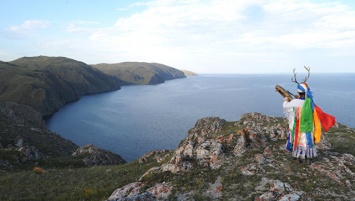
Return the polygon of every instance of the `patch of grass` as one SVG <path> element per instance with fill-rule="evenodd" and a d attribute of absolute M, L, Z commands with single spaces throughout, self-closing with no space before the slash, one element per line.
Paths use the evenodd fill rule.
<path fill-rule="evenodd" d="M 17 161 L 21 155 L 21 152 L 20 152 L 16 150 L 0 150 L 0 159 L 7 160 L 11 162 L 17 162 Z"/>
<path fill-rule="evenodd" d="M 105 200 L 117 189 L 129 183 L 137 181 L 140 176 L 150 168 L 158 165 L 157 163 L 141 164 L 135 161 L 128 164 L 113 166 L 96 166 L 88 168 L 77 168 L 69 169 L 65 168 L 49 169 L 47 173 L 43 174 L 35 174 L 32 169 L 30 170 L 18 170 L 11 172 L 0 172 L 0 200 Z"/>
<path fill-rule="evenodd" d="M 240 127 L 236 126 L 235 125 L 236 122 L 226 122 L 223 126 L 221 133 L 221 135 L 228 135 L 232 133 L 235 133 L 237 130 L 242 129 Z"/>
<path fill-rule="evenodd" d="M 242 200 L 254 200 L 250 197 L 250 192 L 254 192 L 255 187 L 258 185 L 262 178 L 257 175 L 248 176 L 244 175 L 243 175 L 239 173 L 239 175 L 235 175 L 235 179 L 234 184 L 238 186 L 239 187 L 235 188 L 233 193 L 234 193 L 243 197 L 244 199 Z"/>
<path fill-rule="evenodd" d="M 355 155 L 355 145 L 354 147 L 355 141 L 355 130 L 341 125 L 340 124 L 339 128 L 334 128 L 330 129 L 327 135 L 329 141 L 332 145 L 331 150 L 335 152 L 344 153 L 348 153 L 354 155 Z"/>
<path fill-rule="evenodd" d="M 75 168 L 86 167 L 86 166 L 80 157 L 52 157 L 47 160 L 42 160 L 38 161 L 38 165 L 46 169 L 51 168 Z"/>

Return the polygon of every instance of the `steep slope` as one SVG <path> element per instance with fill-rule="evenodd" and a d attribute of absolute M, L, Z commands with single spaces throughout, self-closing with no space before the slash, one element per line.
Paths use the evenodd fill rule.
<path fill-rule="evenodd" d="M 122 164 L 126 161 L 120 156 L 109 151 L 101 149 L 92 145 L 87 145 L 80 147 L 69 140 L 63 138 L 57 134 L 50 131 L 46 128 L 40 113 L 28 106 L 15 103 L 0 103 L 0 171 L 14 169 L 29 164 L 39 164 L 42 166 L 53 166 L 52 161 L 56 161 L 54 166 L 59 166 L 74 165 L 82 167 L 87 166 L 111 165 Z"/>
<path fill-rule="evenodd" d="M 58 157 L 70 156 L 78 147 L 77 145 L 70 141 L 63 138 L 47 129 L 46 128 L 43 122 L 41 114 L 29 106 L 12 103 L 0 103 L 0 170 L 5 169 L 11 169 L 14 165 L 18 165 L 23 163 L 34 162 L 41 160 L 46 160 L 47 156 Z"/>
<path fill-rule="evenodd" d="M 67 102 L 73 101 L 78 99 L 83 95 L 108 91 L 120 89 L 119 82 L 117 78 L 108 75 L 82 62 L 63 57 L 52 57 L 41 56 L 37 57 L 25 57 L 9 62 L 0 62 L 0 102 L 14 102 L 24 104 L 32 107 L 39 111 L 43 116 L 52 114 Z"/>
<path fill-rule="evenodd" d="M 122 62 L 124 63 L 110 64 L 103 64 L 91 65 L 94 67 L 110 75 L 113 75 L 117 77 L 121 80 L 125 82 L 125 84 L 137 84 L 146 85 L 157 84 L 162 83 L 167 80 L 175 79 L 180 78 L 184 78 L 186 77 L 183 72 L 174 68 L 161 64 L 156 63 L 134 62 Z"/>

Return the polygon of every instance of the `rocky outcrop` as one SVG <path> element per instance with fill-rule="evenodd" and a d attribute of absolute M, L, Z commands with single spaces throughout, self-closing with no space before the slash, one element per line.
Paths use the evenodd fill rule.
<path fill-rule="evenodd" d="M 126 163 L 126 161 L 120 156 L 111 152 L 100 148 L 90 144 L 86 145 L 78 148 L 72 155 L 72 156 L 77 157 L 83 157 L 82 160 L 83 161 L 85 165 L 91 167 L 91 166 L 112 165 L 117 165 Z"/>
<path fill-rule="evenodd" d="M 140 164 L 145 163 L 148 161 L 148 158 L 152 157 L 159 163 L 163 162 L 164 161 L 170 156 L 170 152 L 172 152 L 169 150 L 154 150 L 150 152 L 146 154 L 145 154 L 139 158 L 139 162 Z"/>
<path fill-rule="evenodd" d="M 116 190 L 108 199 L 108 201 L 133 201 L 138 200 L 151 201 L 156 200 L 156 199 L 151 192 L 146 192 L 141 194 L 139 193 L 142 187 L 144 186 L 143 183 L 139 182 L 135 182 L 127 185 L 121 188 Z"/>
<path fill-rule="evenodd" d="M 289 183 L 283 182 L 279 180 L 275 180 L 266 178 L 262 178 L 258 185 L 255 188 L 255 193 L 259 192 L 263 194 L 259 196 L 255 199 L 256 201 L 273 200 L 285 201 L 296 200 L 300 200 L 301 196 L 305 193 L 302 191 L 295 191 Z"/>
<path fill-rule="evenodd" d="M 144 193 L 140 194 L 140 190 L 144 187 L 144 183 L 140 182 L 134 182 L 116 190 L 108 199 L 108 201 L 120 201 L 125 200 L 134 201 L 142 200 L 147 201 L 152 200 L 167 200 L 169 196 L 171 193 L 172 188 L 171 184 L 164 183 L 160 184 L 156 184 L 153 186 L 147 189 Z"/>
<path fill-rule="evenodd" d="M 183 140 L 167 161 L 160 166 L 150 168 L 137 182 L 129 184 L 118 189 L 112 194 L 108 200 L 139 200 L 139 197 L 149 195 L 147 199 L 162 200 L 172 199 L 177 200 L 304 200 L 351 200 L 355 198 L 355 158 L 353 154 L 336 152 L 330 150 L 344 150 L 344 148 L 338 148 L 333 145 L 332 135 L 340 131 L 324 133 L 321 143 L 317 145 L 319 156 L 313 160 L 309 160 L 305 163 L 301 163 L 297 160 L 293 160 L 291 155 L 284 147 L 288 125 L 284 118 L 266 116 L 258 113 L 249 113 L 242 116 L 238 122 L 228 122 L 217 117 L 211 117 L 200 119 L 188 133 L 187 137 Z M 348 133 L 348 140 L 354 141 L 355 130 L 346 128 L 341 128 Z M 161 189 L 156 191 L 150 189 Z"/>
<path fill-rule="evenodd" d="M 170 161 L 166 164 L 162 166 L 162 171 L 170 171 L 174 173 L 183 171 L 187 171 L 193 167 L 192 161 L 198 161 L 198 164 L 215 169 L 219 168 L 223 163 L 224 159 L 223 152 L 223 147 L 221 143 L 213 137 L 221 130 L 226 121 L 217 117 L 211 117 L 197 121 L 195 127 L 189 131 L 187 138 L 182 142 L 175 152 Z"/>

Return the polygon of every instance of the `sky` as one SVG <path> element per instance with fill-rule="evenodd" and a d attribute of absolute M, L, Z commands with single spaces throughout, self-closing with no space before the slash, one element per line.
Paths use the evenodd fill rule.
<path fill-rule="evenodd" d="M 250 73 L 291 73 L 294 68 L 301 72 L 305 70 L 304 66 L 311 67 L 311 72 L 324 73 L 355 73 L 355 1 L 351 0 L 187 0 L 151 0 L 145 1 L 119 0 L 0 0 L 0 60 L 7 62 L 26 56 L 63 56 L 90 64 L 109 63 L 117 63 L 131 61 L 160 63 L 179 69 L 189 70 L 198 73 L 219 73 L 223 74 Z"/>

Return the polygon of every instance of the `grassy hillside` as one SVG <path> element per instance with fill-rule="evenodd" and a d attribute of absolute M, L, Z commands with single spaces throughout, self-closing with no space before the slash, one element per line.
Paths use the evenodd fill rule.
<path fill-rule="evenodd" d="M 164 81 L 178 78 L 182 78 L 186 77 L 183 72 L 174 68 L 161 64 L 156 63 L 134 62 L 122 62 L 124 63 L 110 64 L 103 64 L 91 65 L 94 67 L 110 75 L 113 75 L 126 83 L 124 84 L 138 84 L 142 85 L 151 84 L 156 84 L 163 83 Z"/>
<path fill-rule="evenodd" d="M 63 57 L 55 57 L 40 56 L 36 57 L 25 57 L 9 62 L 4 62 L 0 61 L 0 102 L 13 102 L 27 105 L 36 109 L 44 116 L 52 114 L 65 104 L 78 99 L 84 95 L 120 89 L 121 85 L 139 84 L 143 85 L 150 84 L 157 84 L 162 83 L 167 80 L 186 77 L 183 71 L 161 64 L 155 63 L 133 62 L 127 62 L 115 64 L 99 64 L 91 66 L 75 60 Z"/>
<path fill-rule="evenodd" d="M 14 102 L 27 105 L 32 107 L 39 111 L 43 116 L 52 114 L 65 103 L 79 99 L 82 95 L 102 92 L 120 89 L 119 80 L 85 64 L 85 63 L 63 57 L 52 57 L 40 56 L 38 57 L 25 57 L 9 62 L 0 62 L 0 102 Z"/>
<path fill-rule="evenodd" d="M 136 181 L 142 174 L 152 167 L 157 166 L 157 162 L 151 159 L 148 163 L 141 164 L 136 161 L 127 164 L 112 166 L 96 166 L 88 168 L 75 168 L 74 166 L 70 166 L 59 168 L 55 168 L 47 169 L 49 173 L 43 174 L 35 174 L 32 169 L 30 170 L 19 170 L 12 172 L 0 172 L 0 200 L 6 201 L 9 200 L 59 200 L 63 201 L 70 200 L 85 200 L 89 201 L 106 200 L 111 193 L 118 187 L 122 186 L 128 183 Z"/>

